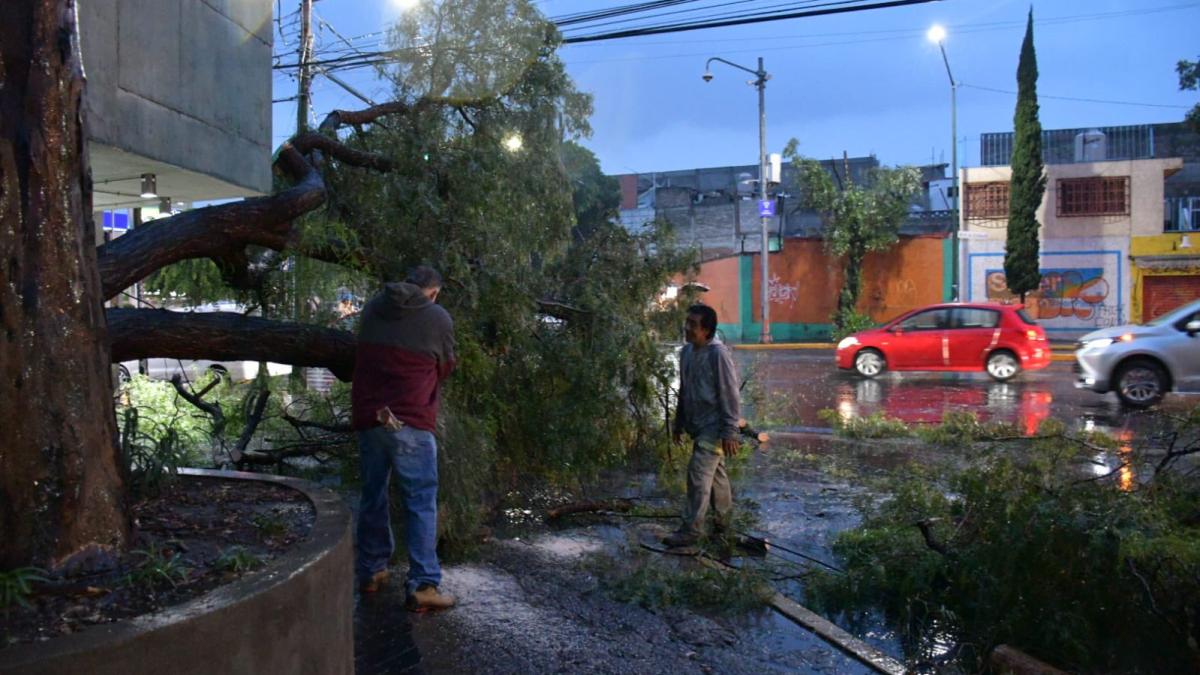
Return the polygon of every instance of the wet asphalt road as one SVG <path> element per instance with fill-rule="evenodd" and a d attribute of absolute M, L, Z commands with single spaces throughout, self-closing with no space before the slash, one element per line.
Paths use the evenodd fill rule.
<path fill-rule="evenodd" d="M 832 350 L 734 350 L 743 379 L 750 379 L 747 389 L 762 386 L 766 393 L 764 410 L 748 410 L 753 423 L 782 430 L 792 427 L 828 427 L 817 415 L 821 409 L 834 409 L 844 416 L 864 416 L 879 412 L 909 423 L 939 423 L 946 411 L 967 411 L 976 413 L 980 419 L 1014 423 L 1031 435 L 1046 418 L 1058 419 L 1073 428 L 1139 432 L 1147 431 L 1148 417 L 1121 407 L 1114 393 L 1103 395 L 1075 388 L 1071 362 L 1054 361 L 1045 370 L 1025 372 L 1006 383 L 995 382 L 984 373 L 888 372 L 872 380 L 836 369 Z M 1182 411 L 1200 403 L 1200 397 L 1169 395 L 1161 407 L 1169 411 Z"/>

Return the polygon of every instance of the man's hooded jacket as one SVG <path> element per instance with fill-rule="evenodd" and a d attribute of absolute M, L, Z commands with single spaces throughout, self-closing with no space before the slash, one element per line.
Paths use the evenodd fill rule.
<path fill-rule="evenodd" d="M 455 363 L 452 319 L 444 309 L 427 298 L 418 286 L 407 283 L 389 283 L 365 305 L 360 325 L 352 390 L 352 425 L 357 431 L 380 425 L 379 412 L 387 407 L 398 420 L 419 429 L 434 432 L 439 405 L 439 383 L 453 371 Z"/>

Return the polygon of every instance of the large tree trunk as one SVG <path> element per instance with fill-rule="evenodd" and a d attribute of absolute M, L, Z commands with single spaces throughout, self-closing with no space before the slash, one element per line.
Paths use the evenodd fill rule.
<path fill-rule="evenodd" d="M 112 343 L 112 360 L 116 362 L 153 357 L 188 359 L 272 361 L 300 366 L 329 368 L 340 380 L 349 381 L 353 373 L 356 345 L 356 336 L 346 331 L 305 324 L 284 322 L 226 312 L 185 312 L 113 308 L 108 310 L 109 330 Z"/>
<path fill-rule="evenodd" d="M 124 487 L 120 475 L 105 326 L 91 212 L 91 183 L 85 151 L 82 112 L 83 77 L 79 59 L 74 0 L 4 0 L 0 28 L 0 330 L 0 549 L 0 568 L 31 564 L 53 568 L 88 560 L 124 545 L 127 534 Z"/>

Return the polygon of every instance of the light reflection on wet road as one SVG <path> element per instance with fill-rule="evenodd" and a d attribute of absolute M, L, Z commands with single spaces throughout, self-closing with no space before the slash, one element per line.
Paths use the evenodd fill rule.
<path fill-rule="evenodd" d="M 835 368 L 832 350 L 790 350 L 768 351 L 734 350 L 743 378 L 752 377 L 752 383 L 766 388 L 766 415 L 752 409 L 747 411 L 754 422 L 770 427 L 828 427 L 818 416 L 819 411 L 828 407 L 845 416 L 864 416 L 879 412 L 909 423 L 938 423 L 946 412 L 961 411 L 975 412 L 983 422 L 993 420 L 1014 423 L 1025 433 L 1032 434 L 1046 418 L 1058 419 L 1074 429 L 1144 432 L 1149 430 L 1149 417 L 1122 408 L 1113 393 L 1102 395 L 1075 388 L 1070 362 L 1054 362 L 1045 370 L 1022 373 L 1007 383 L 995 382 L 984 373 L 947 373 L 925 372 L 886 373 L 875 379 L 866 379 Z M 1200 402 L 1200 398 L 1169 395 L 1161 408 L 1180 412 Z"/>

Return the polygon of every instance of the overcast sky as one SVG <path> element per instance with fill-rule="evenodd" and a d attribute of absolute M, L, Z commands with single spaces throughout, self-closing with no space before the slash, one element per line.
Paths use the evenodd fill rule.
<path fill-rule="evenodd" d="M 980 133 L 1011 130 L 1017 61 L 1030 1 L 1026 0 L 943 0 L 922 5 L 565 46 L 560 53 L 578 87 L 595 95 L 594 135 L 583 142 L 597 154 L 606 173 L 644 172 L 756 163 L 758 147 L 757 96 L 745 73 L 715 62 L 712 83 L 702 82 L 705 59 L 715 55 L 752 68 L 761 55 L 771 76 L 766 92 L 768 151 L 777 152 L 794 136 L 805 154 L 820 158 L 874 154 L 886 165 L 950 161 L 950 85 L 937 47 L 924 36 L 934 22 L 946 26 L 945 49 L 958 82 L 959 165 L 977 165 Z M 1200 3 L 1175 0 L 1040 0 L 1033 2 L 1042 124 L 1046 129 L 1178 121 L 1200 97 L 1200 92 L 1179 92 L 1175 64 L 1180 58 L 1200 59 Z M 337 44 L 331 28 L 359 45 L 356 38 L 385 28 L 401 10 L 396 0 L 321 0 L 316 3 L 320 44 Z M 365 105 L 323 76 L 314 85 L 314 113 Z M 629 4 L 633 0 L 543 0 L 537 4 L 549 18 L 595 8 Z M 341 76 L 373 99 L 386 101 L 388 88 L 364 69 Z M 275 104 L 274 137 L 277 145 L 295 130 L 294 102 Z M 294 96 L 296 82 L 283 74 L 275 77 L 275 99 Z M 780 6 L 780 0 L 742 0 L 743 8 Z M 296 0 L 282 3 L 284 16 L 295 9 Z"/>

